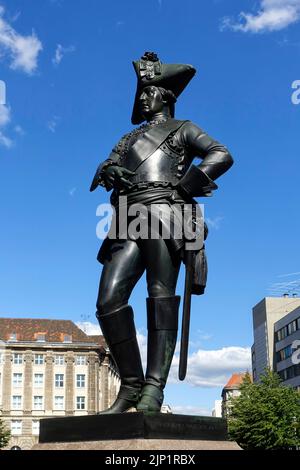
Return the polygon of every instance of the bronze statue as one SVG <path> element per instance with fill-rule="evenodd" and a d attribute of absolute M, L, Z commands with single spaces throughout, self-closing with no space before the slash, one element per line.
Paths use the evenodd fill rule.
<path fill-rule="evenodd" d="M 167 238 L 162 237 L 161 230 L 158 237 L 151 238 L 118 237 L 114 239 L 107 237 L 100 248 L 98 259 L 103 266 L 97 303 L 97 316 L 104 336 L 120 373 L 121 387 L 115 403 L 102 413 L 122 413 L 133 407 L 140 411 L 160 411 L 163 400 L 163 394 L 175 348 L 177 336 L 180 297 L 176 293 L 176 285 L 180 266 L 182 261 L 191 269 L 186 286 L 190 294 L 203 294 L 206 281 L 206 259 L 203 245 L 196 250 L 190 251 L 188 257 L 185 238 L 177 239 L 171 235 Z M 213 182 L 231 167 L 233 160 L 227 149 L 190 121 L 174 119 L 175 102 L 197 71 L 190 65 L 162 63 L 154 52 L 146 52 L 140 60 L 133 63 L 138 81 L 131 123 L 139 126 L 121 138 L 108 158 L 98 168 L 91 187 L 91 192 L 100 184 L 108 191 L 113 190 L 111 201 L 117 214 L 120 209 L 120 196 L 126 196 L 128 207 L 141 202 L 146 207 L 155 206 L 162 209 L 160 222 L 164 224 L 162 214 L 165 209 L 175 225 L 176 209 L 190 203 L 195 208 L 197 204 L 193 197 L 209 197 L 218 186 Z M 144 376 L 136 334 L 132 307 L 128 303 L 132 290 L 145 271 L 148 292 L 147 305 L 148 344 L 147 368 Z M 194 157 L 200 157 L 203 161 L 198 165 L 192 164 Z M 186 374 L 183 367 L 182 378 Z M 207 234 L 205 226 L 205 239 Z"/>

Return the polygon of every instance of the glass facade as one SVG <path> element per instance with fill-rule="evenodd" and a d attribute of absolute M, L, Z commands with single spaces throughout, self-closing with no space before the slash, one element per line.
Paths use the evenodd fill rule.
<path fill-rule="evenodd" d="M 291 322 L 287 325 L 282 328 L 276 332 L 275 339 L 276 342 L 280 341 L 284 339 L 288 336 L 292 334 L 298 330 L 300 330 L 300 317 Z"/>
<path fill-rule="evenodd" d="M 283 381 L 289 380 L 294 378 L 295 377 L 300 376 L 300 364 L 295 364 L 283 370 L 278 372 L 278 373 Z"/>

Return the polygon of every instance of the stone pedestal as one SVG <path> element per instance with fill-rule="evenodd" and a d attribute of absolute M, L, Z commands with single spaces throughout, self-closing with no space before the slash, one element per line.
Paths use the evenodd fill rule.
<path fill-rule="evenodd" d="M 138 450 L 157 449 L 161 450 L 214 449 L 238 449 L 237 444 L 227 441 L 227 429 L 226 420 L 220 418 L 154 413 L 137 413 L 129 413 L 105 415 L 93 415 L 77 417 L 50 418 L 41 420 L 39 444 L 35 449 L 58 449 L 71 450 L 75 449 L 122 450 Z"/>
<path fill-rule="evenodd" d="M 198 440 L 154 439 L 123 439 L 121 440 L 115 440 L 75 442 L 47 443 L 35 445 L 31 450 L 65 450 L 69 451 L 80 450 L 88 450 L 108 452 L 115 451 L 127 452 L 136 451 L 185 451 L 185 453 L 193 451 L 242 450 L 235 442 L 227 441 Z"/>

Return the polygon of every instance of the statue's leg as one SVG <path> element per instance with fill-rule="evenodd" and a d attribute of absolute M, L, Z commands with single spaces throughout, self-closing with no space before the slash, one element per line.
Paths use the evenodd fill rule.
<path fill-rule="evenodd" d="M 139 349 L 136 337 L 136 333 L 132 308 L 127 303 L 133 288 L 144 271 L 144 267 L 139 248 L 135 241 L 126 241 L 122 243 L 113 242 L 104 265 L 100 281 L 96 315 L 99 321 L 103 334 L 120 373 L 121 385 L 116 401 L 109 409 L 99 413 L 120 413 L 136 406 L 144 380 L 144 377 Z"/>
<path fill-rule="evenodd" d="M 149 298 L 147 300 L 148 345 L 147 348 L 147 366 L 145 382 L 142 391 L 140 400 L 137 406 L 137 411 L 160 411 L 164 396 L 163 392 L 169 372 L 176 345 L 178 325 L 178 314 L 180 297 L 175 295 L 176 286 L 180 265 L 180 256 L 170 252 L 164 240 L 150 240 L 144 243 L 146 258 L 147 280 Z"/>

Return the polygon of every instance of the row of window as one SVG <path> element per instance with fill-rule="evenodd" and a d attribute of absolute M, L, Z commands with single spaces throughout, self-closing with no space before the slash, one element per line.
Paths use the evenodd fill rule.
<path fill-rule="evenodd" d="M 23 354 L 21 353 L 14 353 L 13 356 L 12 362 L 15 364 L 19 365 L 23 364 L 24 360 Z M 43 354 L 35 354 L 34 357 L 34 364 L 39 365 L 43 365 L 45 362 L 45 355 Z M 75 364 L 78 365 L 86 365 L 87 363 L 87 357 L 83 355 L 77 355 L 75 358 Z M 65 363 L 65 356 L 61 355 L 55 355 L 54 358 L 54 363 L 57 365 L 64 365 Z M 0 363 L 4 362 L 3 361 L 3 357 L 1 353 L 0 355 Z"/>
<path fill-rule="evenodd" d="M 300 375 L 300 364 L 295 364 L 277 373 L 280 375 L 281 379 L 285 381 L 291 379 Z"/>
<path fill-rule="evenodd" d="M 19 387 L 23 386 L 23 374 L 21 373 L 13 373 L 12 380 L 12 385 L 15 387 Z M 78 388 L 82 388 L 86 387 L 86 375 L 84 374 L 76 374 L 76 387 Z M 44 374 L 40 373 L 35 373 L 34 376 L 33 386 L 39 387 L 44 385 Z M 55 374 L 54 379 L 54 383 L 56 388 L 60 388 L 64 387 L 64 374 Z"/>
<path fill-rule="evenodd" d="M 282 328 L 276 332 L 276 342 L 283 340 L 285 338 L 290 335 L 294 333 L 295 331 L 300 330 L 300 317 L 291 322 L 287 325 Z"/>
<path fill-rule="evenodd" d="M 12 420 L 11 423 L 11 434 L 14 435 L 21 435 L 22 433 L 22 420 Z M 32 423 L 32 434 L 35 435 L 39 435 L 39 431 L 40 425 L 39 420 L 33 420 Z"/>
<path fill-rule="evenodd" d="M 44 410 L 44 396 L 33 396 L 33 410 Z M 12 410 L 22 410 L 22 395 L 12 395 Z M 65 400 L 63 396 L 54 396 L 54 410 L 65 410 Z M 86 400 L 84 396 L 76 396 L 76 410 L 85 410 L 86 406 Z"/>
<path fill-rule="evenodd" d="M 277 362 L 283 361 L 283 360 L 287 359 L 292 356 L 294 352 L 298 350 L 300 347 L 300 345 L 297 346 L 299 347 L 293 347 L 293 345 L 291 344 L 282 349 L 276 353 L 276 358 Z"/>

